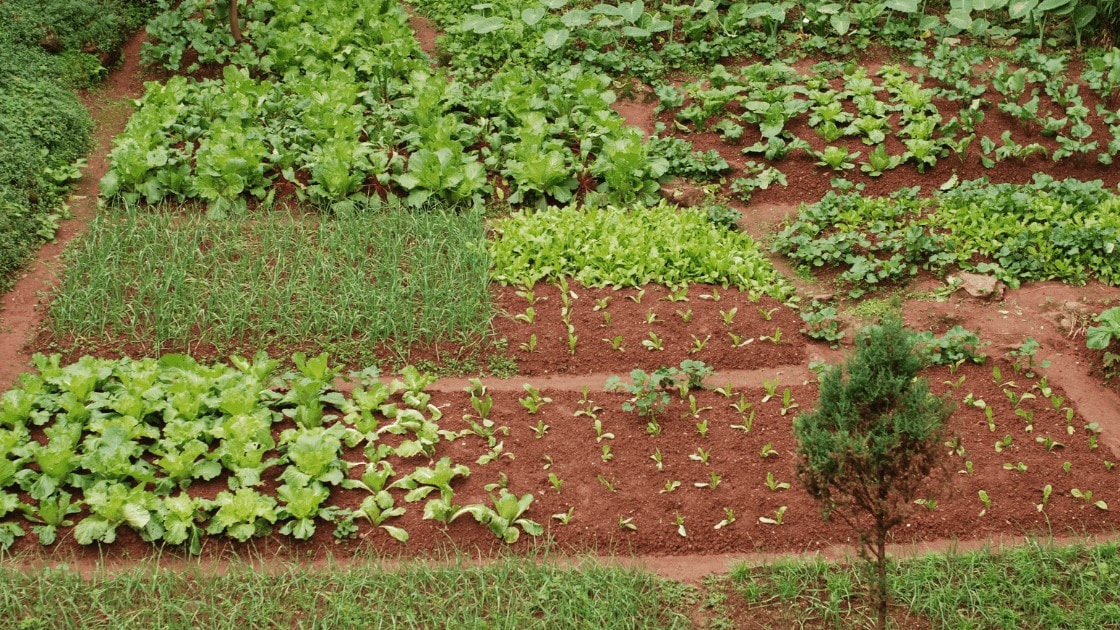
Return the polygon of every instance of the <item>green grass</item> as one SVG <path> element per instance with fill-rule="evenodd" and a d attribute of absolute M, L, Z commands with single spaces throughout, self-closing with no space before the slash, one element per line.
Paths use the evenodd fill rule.
<path fill-rule="evenodd" d="M 375 344 L 387 343 L 404 353 L 409 344 L 436 341 L 467 344 L 477 342 L 488 329 L 491 314 L 482 216 L 467 212 L 356 209 L 329 216 L 311 213 L 300 216 L 277 209 L 212 222 L 190 212 L 177 213 L 166 208 L 146 210 L 124 207 L 116 214 L 97 217 L 87 234 L 67 254 L 67 271 L 49 311 L 56 338 L 80 345 L 120 342 L 139 344 L 149 356 L 170 350 L 192 351 L 209 347 L 221 354 L 240 349 L 331 351 L 339 362 L 361 361 Z"/>
<path fill-rule="evenodd" d="M 910 615 L 922 618 L 937 628 L 1099 628 L 1120 626 L 1120 543 L 1111 542 L 1095 545 L 1056 546 L 1046 542 L 1033 542 L 999 552 L 988 550 L 956 554 L 934 554 L 897 563 L 889 575 L 895 627 L 906 627 L 898 617 L 900 611 L 908 608 Z M 820 561 L 786 560 L 763 567 L 736 566 L 726 584 L 735 592 L 728 597 L 728 605 L 747 608 L 747 614 L 764 615 L 791 627 L 806 623 L 828 627 L 868 627 L 875 616 L 867 598 L 866 573 L 861 567 Z"/>
<path fill-rule="evenodd" d="M 0 615 L 6 627 L 35 628 L 201 627 L 210 628 L 306 627 L 331 628 L 688 628 L 689 588 L 642 573 L 585 562 L 577 569 L 559 569 L 547 563 L 510 559 L 479 567 L 450 566 L 436 567 L 415 562 L 387 570 L 373 564 L 321 569 L 290 567 L 278 572 L 256 572 L 246 567 L 229 570 L 150 570 L 144 566 L 117 573 L 100 572 L 85 579 L 65 568 L 34 571 L 0 570 Z"/>

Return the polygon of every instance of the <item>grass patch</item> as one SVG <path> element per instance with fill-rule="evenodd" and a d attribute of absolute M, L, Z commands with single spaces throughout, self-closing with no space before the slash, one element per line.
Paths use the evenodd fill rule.
<path fill-rule="evenodd" d="M 893 624 L 906 627 L 900 616 L 905 612 L 935 627 L 968 628 L 1000 628 L 1117 627 L 1120 623 L 1120 543 L 1060 546 L 1036 541 L 999 552 L 985 550 L 967 553 L 936 554 L 895 563 L 889 572 Z M 728 583 L 734 591 L 727 604 L 794 626 L 805 624 L 839 627 L 870 626 L 874 616 L 867 596 L 866 569 L 856 566 L 818 561 L 788 560 L 761 567 L 738 566 L 732 570 Z"/>
<path fill-rule="evenodd" d="M 373 345 L 386 344 L 403 354 L 415 342 L 475 343 L 488 331 L 491 314 L 482 216 L 471 212 L 352 209 L 331 215 L 310 214 L 298 216 L 279 209 L 214 221 L 164 208 L 147 211 L 125 206 L 118 214 L 96 218 L 87 234 L 67 254 L 68 270 L 49 311 L 55 338 L 86 344 L 135 344 L 151 357 L 170 350 L 211 350 L 223 355 L 239 349 L 271 349 L 276 356 L 294 349 L 330 350 L 340 362 L 364 362 Z"/>
<path fill-rule="evenodd" d="M 479 567 L 437 567 L 416 563 L 392 570 L 373 565 L 313 570 L 296 566 L 278 574 L 241 568 L 214 574 L 198 571 L 147 570 L 144 566 L 113 574 L 100 572 L 86 579 L 64 568 L 27 572 L 0 570 L 0 614 L 10 625 L 25 628 L 99 628 L 134 627 L 140 619 L 145 627 L 187 627 L 232 628 L 287 626 L 335 628 L 570 628 L 688 628 L 688 587 L 634 571 L 583 562 L 578 569 L 561 569 L 535 559 L 510 559 Z"/>

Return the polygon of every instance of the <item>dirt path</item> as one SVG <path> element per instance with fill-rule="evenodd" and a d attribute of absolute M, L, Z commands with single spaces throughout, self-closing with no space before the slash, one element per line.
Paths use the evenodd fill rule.
<path fill-rule="evenodd" d="M 41 309 L 45 304 L 49 293 L 56 283 L 61 266 L 60 256 L 69 242 L 84 232 L 89 222 L 96 213 L 100 179 L 108 169 L 108 156 L 113 138 L 122 131 L 132 111 L 131 101 L 142 96 L 146 74 L 139 66 L 139 49 L 146 37 L 143 31 L 130 38 L 122 50 L 122 62 L 96 89 L 79 93 L 79 98 L 89 111 L 95 123 L 93 147 L 88 157 L 88 164 L 76 186 L 69 202 L 73 217 L 60 225 L 55 240 L 44 245 L 13 288 L 0 299 L 0 388 L 5 389 L 16 382 L 18 375 L 29 368 L 32 355 L 23 348 L 42 319 Z"/>

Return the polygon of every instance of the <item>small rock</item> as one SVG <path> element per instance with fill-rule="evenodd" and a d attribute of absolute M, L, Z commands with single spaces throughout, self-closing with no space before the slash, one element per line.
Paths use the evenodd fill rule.
<path fill-rule="evenodd" d="M 696 207 L 704 205 L 706 203 L 708 196 L 704 190 L 692 184 L 681 178 L 675 178 L 662 184 L 661 189 L 661 194 L 665 199 L 686 207 Z"/>
<path fill-rule="evenodd" d="M 976 298 L 1002 298 L 1006 286 L 993 276 L 961 272 L 955 276 L 961 282 L 961 286 L 969 296 Z"/>

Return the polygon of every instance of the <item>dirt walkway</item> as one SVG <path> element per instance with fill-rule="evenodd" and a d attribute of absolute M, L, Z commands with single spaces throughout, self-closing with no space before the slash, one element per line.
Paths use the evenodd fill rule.
<path fill-rule="evenodd" d="M 12 289 L 0 298 L 0 388 L 5 389 L 16 382 L 19 373 L 29 370 L 31 355 L 23 348 L 42 319 L 42 310 L 57 280 L 61 265 L 60 256 L 69 242 L 84 232 L 89 222 L 96 213 L 100 179 L 108 169 L 108 156 L 113 138 L 122 131 L 132 111 L 131 101 L 142 96 L 146 75 L 139 65 L 139 49 L 147 37 L 143 31 L 130 38 L 122 50 L 122 62 L 98 88 L 78 94 L 79 98 L 89 111 L 95 123 L 93 147 L 88 157 L 88 164 L 68 203 L 74 217 L 61 223 L 54 241 L 45 244 Z"/>

